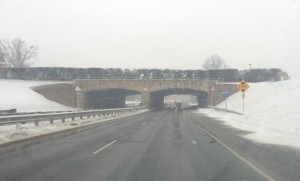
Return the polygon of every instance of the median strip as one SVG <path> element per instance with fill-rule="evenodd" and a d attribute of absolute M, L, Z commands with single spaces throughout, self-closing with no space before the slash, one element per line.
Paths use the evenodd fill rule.
<path fill-rule="evenodd" d="M 107 148 L 113 144 L 117 142 L 117 140 L 115 140 L 102 147 L 94 152 L 93 153 L 94 155 L 97 154 Z"/>

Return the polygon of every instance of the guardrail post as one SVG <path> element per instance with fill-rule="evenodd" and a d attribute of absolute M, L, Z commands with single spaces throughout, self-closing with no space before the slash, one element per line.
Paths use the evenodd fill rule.
<path fill-rule="evenodd" d="M 50 124 L 53 124 L 53 119 L 50 119 Z"/>
<path fill-rule="evenodd" d="M 65 122 L 65 118 L 62 118 L 62 122 L 64 123 Z"/>
<path fill-rule="evenodd" d="M 34 121 L 35 126 L 39 126 L 39 121 Z"/>
<path fill-rule="evenodd" d="M 83 116 L 80 116 L 80 119 L 83 119 Z"/>
<path fill-rule="evenodd" d="M 75 117 L 72 117 L 72 121 L 76 120 L 75 119 Z"/>

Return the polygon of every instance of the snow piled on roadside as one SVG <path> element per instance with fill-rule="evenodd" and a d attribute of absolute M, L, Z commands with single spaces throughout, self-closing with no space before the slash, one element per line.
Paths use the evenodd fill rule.
<path fill-rule="evenodd" d="M 17 109 L 17 112 L 28 112 L 51 111 L 59 111 L 74 110 L 74 108 L 68 107 L 55 102 L 49 100 L 32 90 L 31 87 L 42 85 L 60 83 L 62 82 L 40 81 L 35 81 L 13 80 L 6 80 L 0 79 L 0 110 Z"/>
<path fill-rule="evenodd" d="M 66 119 L 65 121 L 67 122 L 63 122 L 60 120 L 55 120 L 53 125 L 49 123 L 51 122 L 47 121 L 39 122 L 39 126 L 35 126 L 34 123 L 30 123 L 15 125 L 10 125 L 0 126 L 0 144 L 32 137 L 46 134 L 74 128 L 79 127 L 95 124 L 102 122 L 111 121 L 120 118 L 133 115 L 138 114 L 149 111 L 147 110 L 142 110 L 137 112 L 131 113 L 132 112 L 122 114 L 117 116 L 116 115 L 112 115 L 103 117 L 104 116 L 99 116 L 82 119 L 76 118 L 74 122 L 70 119 Z"/>
<path fill-rule="evenodd" d="M 13 141 L 27 138 L 31 137 L 45 134 L 59 131 L 81 126 L 88 125 L 95 122 L 95 121 L 100 122 L 107 120 L 109 118 L 103 118 L 99 119 L 93 118 L 88 118 L 81 120 L 71 121 L 71 119 L 67 119 L 66 122 L 61 122 L 61 120 L 57 120 L 54 124 L 50 124 L 49 121 L 40 122 L 39 126 L 35 126 L 34 123 L 29 123 L 17 125 L 14 125 L 0 126 L 0 144 Z M 20 127 L 17 129 L 15 128 Z"/>
<path fill-rule="evenodd" d="M 209 109 L 199 109 L 199 112 L 208 115 L 208 116 L 217 118 L 223 121 L 228 125 L 239 129 L 254 132 L 245 136 L 245 137 L 253 140 L 259 142 L 290 146 L 300 148 L 300 79 L 299 79 L 277 82 L 250 83 L 250 89 L 247 89 L 245 101 L 245 115 L 242 116 L 230 113 L 216 111 Z M 238 92 L 227 99 L 228 109 L 232 109 L 237 111 L 242 112 L 242 104 L 241 93 Z M 216 106 L 222 108 L 226 107 L 224 102 Z"/>

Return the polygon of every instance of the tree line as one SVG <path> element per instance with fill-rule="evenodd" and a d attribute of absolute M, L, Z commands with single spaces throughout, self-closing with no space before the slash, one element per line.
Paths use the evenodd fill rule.
<path fill-rule="evenodd" d="M 245 71 L 240 71 L 236 69 L 230 69 L 228 64 L 217 54 L 213 54 L 205 59 L 205 60 L 202 64 L 202 70 L 183 70 L 161 69 L 130 69 L 110 68 L 106 69 L 100 68 L 84 68 L 38 67 L 30 67 L 33 63 L 33 59 L 37 57 L 38 53 L 38 46 L 30 45 L 25 41 L 19 38 L 12 40 L 0 40 L 0 78 L 5 79 L 41 80 L 49 80 L 70 81 L 75 79 L 98 78 L 102 78 L 111 79 L 115 78 L 132 79 L 187 79 L 210 80 L 216 80 L 220 82 L 236 82 L 244 79 L 245 80 L 251 82 L 256 82 L 276 80 L 280 79 L 278 75 L 282 72 L 280 69 L 253 69 Z"/>
<path fill-rule="evenodd" d="M 161 69 L 137 69 L 129 70 L 131 69 L 110 68 L 106 69 L 100 68 L 77 68 L 55 67 L 37 67 L 15 68 L 11 68 L 7 67 L 1 69 L 0 74 L 0 79 L 9 79 L 32 80 L 39 80 L 62 81 L 72 81 L 75 79 L 121 79 L 184 79 L 207 80 L 216 80 L 220 82 L 237 82 L 243 80 L 250 82 L 276 81 L 281 80 L 280 73 L 282 73 L 281 69 L 253 69 L 244 71 L 240 71 L 237 69 L 207 70 L 183 70 Z"/>

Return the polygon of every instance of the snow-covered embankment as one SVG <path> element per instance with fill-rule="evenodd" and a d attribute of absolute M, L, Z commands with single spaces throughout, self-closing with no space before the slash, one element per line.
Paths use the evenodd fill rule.
<path fill-rule="evenodd" d="M 278 82 L 250 83 L 250 87 L 246 92 L 245 107 L 245 114 L 244 116 L 232 114 L 233 113 L 219 112 L 208 109 L 199 109 L 199 112 L 206 114 L 211 117 L 215 117 L 223 121 L 227 124 L 236 128 L 253 132 L 254 133 L 244 136 L 247 138 L 260 142 L 291 146 L 300 148 L 300 80 L 298 79 L 286 81 Z M 227 99 L 228 108 L 242 112 L 242 104 L 241 93 L 238 92 Z M 225 107 L 224 102 L 217 106 L 220 107 Z"/>
<path fill-rule="evenodd" d="M 74 108 L 68 107 L 55 102 L 49 100 L 37 93 L 32 90 L 31 87 L 42 85 L 58 83 L 60 82 L 40 81 L 35 81 L 13 80 L 6 80 L 0 79 L 0 110 L 15 109 L 19 112 L 28 112 L 51 111 L 59 111 L 74 110 Z"/>

